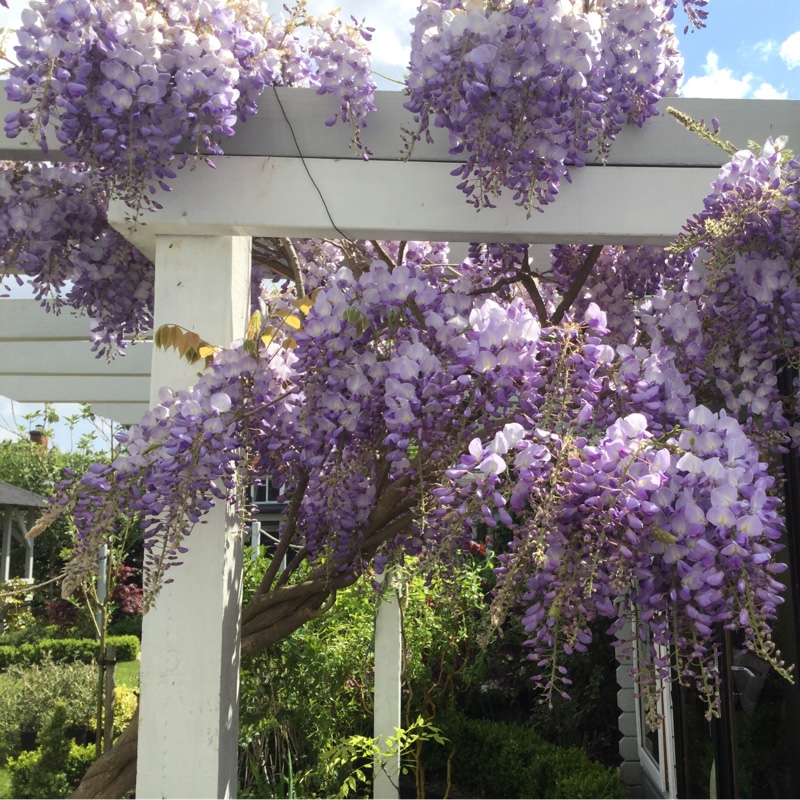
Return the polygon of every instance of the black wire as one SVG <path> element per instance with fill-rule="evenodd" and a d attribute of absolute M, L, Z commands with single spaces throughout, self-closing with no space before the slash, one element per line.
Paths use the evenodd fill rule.
<path fill-rule="evenodd" d="M 292 125 L 286 113 L 277 91 L 277 87 L 273 86 L 273 91 L 282 113 L 291 133 L 296 149 L 305 170 L 308 176 L 317 192 L 331 223 L 332 227 L 347 241 L 355 244 L 355 242 L 348 236 L 335 224 L 328 206 L 320 189 L 309 170 L 304 156 L 301 151 L 299 144 Z"/>

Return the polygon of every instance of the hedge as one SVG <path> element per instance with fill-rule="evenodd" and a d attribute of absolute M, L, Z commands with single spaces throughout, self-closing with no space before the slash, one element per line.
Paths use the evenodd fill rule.
<path fill-rule="evenodd" d="M 617 769 L 610 769 L 592 760 L 579 748 L 562 748 L 547 742 L 532 729 L 521 724 L 467 718 L 459 716 L 436 720 L 435 724 L 449 741 L 443 746 L 426 744 L 424 759 L 426 771 L 441 773 L 449 756 L 454 780 L 473 797 L 540 798 L 626 798 L 627 792 Z"/>
<path fill-rule="evenodd" d="M 89 663 L 95 660 L 99 643 L 92 639 L 43 639 L 33 643 L 24 643 L 18 646 L 0 645 L 0 671 L 13 664 L 23 665 L 38 663 L 48 656 L 55 662 L 77 662 Z M 117 646 L 117 661 L 134 661 L 138 659 L 140 646 L 139 639 L 131 634 L 123 636 L 108 636 L 105 644 Z"/>

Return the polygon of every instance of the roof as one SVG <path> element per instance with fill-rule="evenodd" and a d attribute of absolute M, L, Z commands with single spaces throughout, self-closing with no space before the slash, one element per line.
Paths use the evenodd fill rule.
<path fill-rule="evenodd" d="M 41 508 L 47 505 L 46 499 L 41 496 L 26 490 L 4 482 L 0 481 L 0 506 L 15 506 Z"/>

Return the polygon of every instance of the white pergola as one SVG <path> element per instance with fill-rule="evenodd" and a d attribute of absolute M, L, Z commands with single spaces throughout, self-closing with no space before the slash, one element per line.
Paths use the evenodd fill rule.
<path fill-rule="evenodd" d="M 459 158 L 447 154 L 445 134 L 438 145 L 418 145 L 410 162 L 400 161 L 400 127 L 413 125 L 399 93 L 382 92 L 365 138 L 375 155 L 366 163 L 350 152 L 346 127 L 327 128 L 323 123 L 335 110 L 334 101 L 307 89 L 265 91 L 258 116 L 241 126 L 212 171 L 201 165 L 181 171 L 171 193 L 159 198 L 164 207 L 131 230 L 123 205 L 111 204 L 110 221 L 156 263 L 155 325 L 181 324 L 213 342 L 225 343 L 242 335 L 248 314 L 251 237 L 272 236 L 505 242 L 663 245 L 671 241 L 701 204 L 726 155 L 664 115 L 620 135 L 607 166 L 592 164 L 576 172 L 554 205 L 529 217 L 503 197 L 495 208 L 476 212 L 456 189 L 450 172 Z M 209 515 L 206 529 L 194 533 L 190 553 L 145 620 L 137 786 L 139 797 L 229 797 L 236 792 L 236 772 L 241 544 L 231 512 L 218 506 Z M 0 301 L 0 393 L 21 400 L 88 399 L 99 414 L 131 422 L 148 397 L 155 402 L 160 385 L 186 386 L 197 373 L 174 354 L 136 345 L 122 361 L 108 365 L 88 358 L 72 321 L 63 316 L 49 321 L 34 312 L 5 310 L 21 301 Z M 742 144 L 784 134 L 800 142 L 800 102 L 673 100 L 672 104 L 696 118 L 719 118 L 724 138 Z M 399 722 L 399 695 L 375 690 L 385 707 L 376 710 L 376 730 L 390 732 Z M 386 669 L 397 671 L 398 635 L 376 647 L 376 684 Z M 42 159 L 39 151 L 21 141 L 0 139 L 0 160 Z M 376 796 L 390 797 L 391 787 L 377 785 Z"/>

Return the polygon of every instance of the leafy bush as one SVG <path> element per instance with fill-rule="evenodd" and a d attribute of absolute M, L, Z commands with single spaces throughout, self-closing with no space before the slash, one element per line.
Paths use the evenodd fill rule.
<path fill-rule="evenodd" d="M 430 743 L 426 744 L 423 761 L 428 773 L 444 774 L 449 757 L 452 775 L 456 777 L 460 787 L 475 797 L 542 798 L 623 798 L 628 794 L 617 769 L 610 769 L 590 760 L 580 748 L 561 748 L 547 742 L 532 729 L 522 724 L 470 719 L 459 715 L 436 721 L 442 732 L 451 742 L 444 747 Z"/>
<path fill-rule="evenodd" d="M 141 640 L 142 634 L 142 614 L 132 614 L 130 615 L 123 615 L 109 625 L 109 634 L 116 636 L 135 636 Z"/>
<path fill-rule="evenodd" d="M 35 643 L 26 642 L 16 647 L 0 646 L 0 670 L 15 664 L 21 665 L 38 663 L 46 659 L 58 662 L 77 662 L 90 663 L 96 658 L 98 645 L 97 641 L 92 639 L 43 639 Z M 139 655 L 140 641 L 135 635 L 107 637 L 106 644 L 117 646 L 117 661 L 136 661 Z"/>
<path fill-rule="evenodd" d="M 3 629 L 9 631 L 22 631 L 34 624 L 34 618 L 26 598 L 30 589 L 29 583 L 23 579 L 17 578 L 0 584 L 0 620 L 2 620 Z"/>
<path fill-rule="evenodd" d="M 94 758 L 94 748 L 90 746 L 79 746 L 65 735 L 69 715 L 65 704 L 57 703 L 50 719 L 37 737 L 37 750 L 22 753 L 16 758 L 10 758 L 8 762 L 13 796 L 17 798 L 66 798 L 75 787 Z"/>
<path fill-rule="evenodd" d="M 58 633 L 59 630 L 57 625 L 48 623 L 37 618 L 34 623 L 21 630 L 13 631 L 4 630 L 0 637 L 0 646 L 10 646 L 15 647 L 25 643 L 33 643 L 42 639 L 46 639 L 59 638 Z"/>
<path fill-rule="evenodd" d="M 241 797 L 259 785 L 280 787 L 292 769 L 294 784 L 302 797 L 328 796 L 338 788 L 338 783 L 329 786 L 318 762 L 319 753 L 345 737 L 356 734 L 371 735 L 372 640 L 374 623 L 374 592 L 369 588 L 353 587 L 340 593 L 333 610 L 296 631 L 292 636 L 244 662 L 241 677 L 240 704 L 240 769 Z M 266 567 L 264 558 L 252 562 L 245 554 L 244 595 L 254 590 Z"/>
<path fill-rule="evenodd" d="M 22 735 L 41 731 L 50 718 L 57 703 L 64 704 L 68 726 L 87 727 L 95 709 L 97 680 L 96 670 L 93 666 L 77 663 L 55 663 L 45 661 L 39 664 L 24 667 L 16 665 L 11 667 L 3 677 L 3 690 L 0 694 L 0 757 L 19 754 L 23 750 Z"/>

